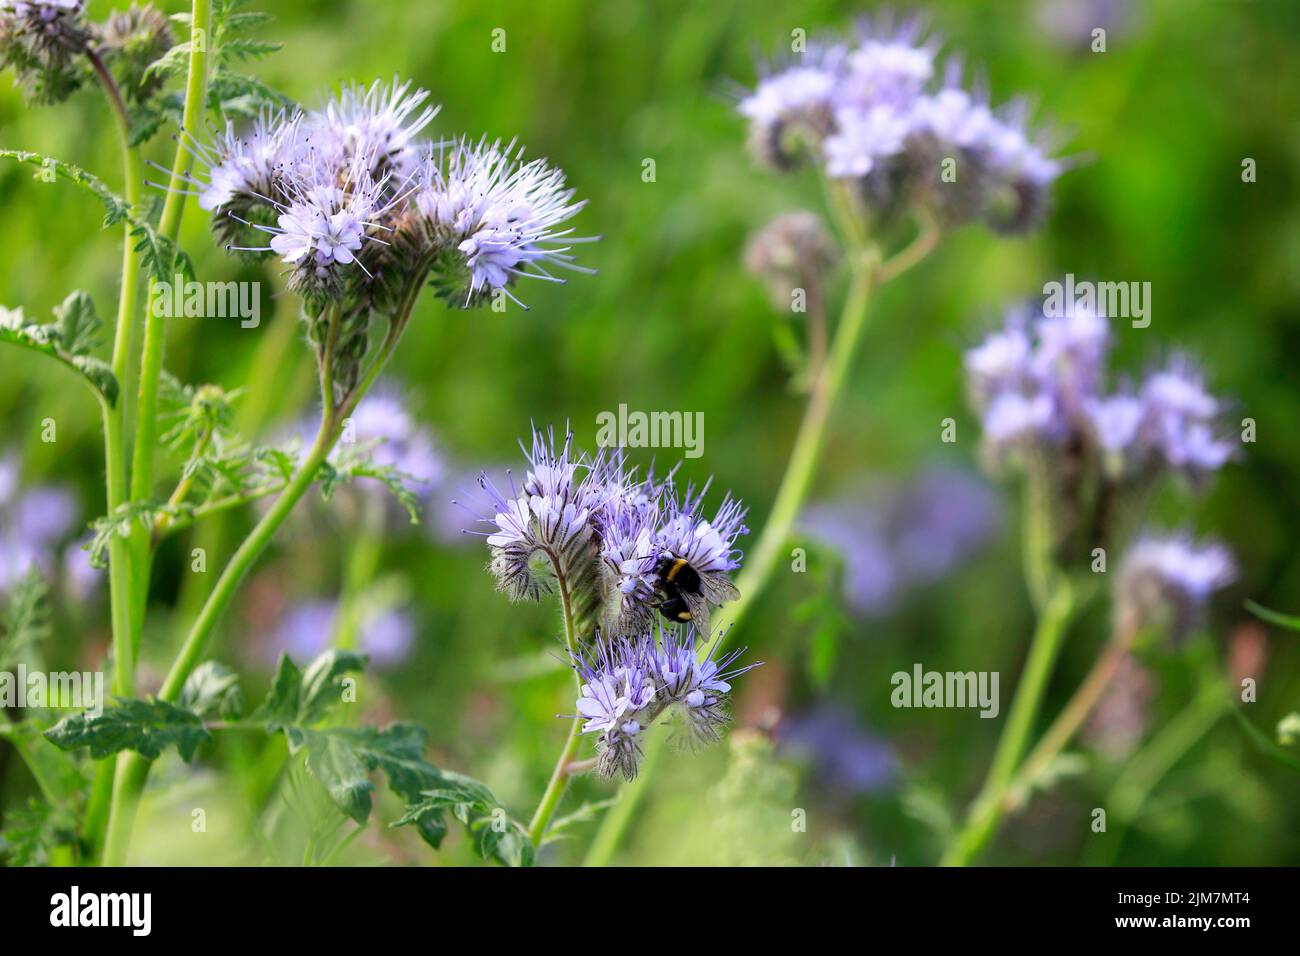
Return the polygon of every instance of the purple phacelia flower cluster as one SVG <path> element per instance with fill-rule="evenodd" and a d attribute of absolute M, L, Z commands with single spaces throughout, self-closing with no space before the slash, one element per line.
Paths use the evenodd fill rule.
<path fill-rule="evenodd" d="M 877 618 L 890 614 L 908 592 L 941 579 L 984 547 L 1002 522 L 997 494 L 974 475 L 934 466 L 909 477 L 904 483 L 806 507 L 799 520 L 800 528 L 818 542 L 837 551 L 844 566 L 841 585 L 848 607 L 859 616 Z"/>
<path fill-rule="evenodd" d="M 746 509 L 728 494 L 711 518 L 704 516 L 703 499 L 707 489 L 679 488 L 673 479 L 639 478 L 626 466 L 621 454 L 602 453 L 593 458 L 574 451 L 572 432 L 557 446 L 553 432 L 534 431 L 527 474 L 517 486 L 511 478 L 508 493 L 483 476 L 480 483 L 488 495 L 491 514 L 484 519 L 493 526 L 486 539 L 492 554 L 491 567 L 500 587 L 514 599 L 538 599 L 550 591 L 557 576 L 592 593 L 598 613 L 592 623 L 608 633 L 624 634 L 645 630 L 656 610 L 669 621 L 690 622 L 706 633 L 710 610 L 737 596 L 729 575 L 741 565 L 737 539 L 749 531 L 744 522 Z"/>
<path fill-rule="evenodd" d="M 980 416 L 985 458 L 994 470 L 1022 469 L 1043 493 L 1059 559 L 1080 558 L 1084 551 L 1122 541 L 1131 533 L 1137 509 L 1167 474 L 1178 474 L 1200 489 L 1240 450 L 1222 421 L 1227 405 L 1208 391 L 1203 374 L 1189 357 L 1177 355 L 1149 371 L 1140 384 L 1111 385 L 1108 363 L 1112 343 L 1108 319 L 1082 303 L 1067 304 L 1048 315 L 1028 307 L 1012 309 L 1003 326 L 966 353 L 964 362 L 970 401 Z"/>
<path fill-rule="evenodd" d="M 1150 626 L 1163 627 L 1177 640 L 1185 636 L 1200 623 L 1211 595 L 1236 581 L 1237 571 L 1231 552 L 1219 542 L 1197 542 L 1185 534 L 1140 536 L 1128 547 L 1115 583 L 1117 613 L 1123 626 L 1133 628 Z"/>
<path fill-rule="evenodd" d="M 84 16 L 85 0 L 0 0 L 0 68 L 13 67 L 19 83 L 33 102 L 57 102 L 66 98 L 80 86 L 86 72 L 80 61 L 92 38 Z"/>
<path fill-rule="evenodd" d="M 510 288 L 523 276 L 561 282 L 546 267 L 577 269 L 568 248 L 576 239 L 565 225 L 581 208 L 560 172 L 541 160 L 524 161 L 522 148 L 484 140 L 431 141 L 421 137 L 439 110 L 428 104 L 429 92 L 397 82 L 344 87 L 319 110 L 266 112 L 244 131 L 229 125 L 212 145 L 195 145 L 204 169 L 193 180 L 202 207 L 211 211 L 218 236 L 234 251 L 273 252 L 289 267 L 290 283 L 313 307 L 341 301 L 349 313 L 372 308 L 392 310 L 427 278 L 449 303 L 462 308 L 480 304 L 499 292 L 518 302 Z"/>
<path fill-rule="evenodd" d="M 737 539 L 747 532 L 744 507 L 728 494 L 710 519 L 702 510 L 707 487 L 679 489 L 673 478 L 639 477 L 627 467 L 620 451 L 589 456 L 575 450 L 571 432 L 558 444 L 553 431 L 534 431 L 526 475 L 518 484 L 508 475 L 508 492 L 484 476 L 479 480 L 489 499 L 487 542 L 498 587 L 516 600 L 535 599 L 559 589 L 582 687 L 576 710 L 585 732 L 599 734 L 597 768 L 604 775 L 634 776 L 641 753 L 640 732 L 665 711 L 680 718 L 686 741 L 713 741 L 725 721 L 729 680 L 749 668 L 732 668 L 740 652 L 714 660 L 718 639 L 702 654 L 696 654 L 696 635 L 710 635 L 710 611 L 739 595 L 729 576 L 741 565 Z"/>
<path fill-rule="evenodd" d="M 1208 392 L 1201 370 L 1186 356 L 1177 356 L 1150 372 L 1140 386 L 1107 390 L 1107 365 L 1111 342 L 1108 319 L 1083 306 L 1067 306 L 1062 314 L 1047 317 L 1026 308 L 1013 309 L 1003 326 L 965 354 L 965 365 L 971 402 L 980 414 L 986 452 L 996 467 L 1035 453 L 1086 455 L 1115 480 L 1149 478 L 1162 470 L 1174 470 L 1200 482 L 1223 466 L 1237 451 L 1236 443 L 1225 437 L 1219 423 L 1227 405 Z"/>
<path fill-rule="evenodd" d="M 635 636 L 596 641 L 574 665 L 581 681 L 575 719 L 582 720 L 582 732 L 598 734 L 597 771 L 605 777 L 621 774 L 628 780 L 635 778 L 642 753 L 642 732 L 661 716 L 672 722 L 675 740 L 691 747 L 715 742 L 729 719 L 727 704 L 733 679 L 758 665 L 733 666 L 744 650 L 733 651 L 715 659 L 718 643 L 716 639 L 703 655 L 697 652 L 694 628 L 664 628 L 661 624 L 657 634 L 650 631 Z"/>
<path fill-rule="evenodd" d="M 750 121 L 751 145 L 758 156 L 776 169 L 789 170 L 810 156 L 829 177 L 856 182 L 866 203 L 879 213 L 892 214 L 913 203 L 925 205 L 947 224 L 981 221 L 1000 231 L 1021 232 L 1036 224 L 1045 209 L 1049 188 L 1065 166 L 1050 154 L 1050 145 L 1028 127 L 1028 106 L 1019 99 L 995 111 L 981 91 L 963 88 L 961 65 L 954 59 L 941 69 L 938 59 L 939 42 L 926 37 L 918 20 L 898 24 L 864 22 L 853 40 L 815 43 L 769 69 L 753 91 L 741 100 L 738 111 Z"/>

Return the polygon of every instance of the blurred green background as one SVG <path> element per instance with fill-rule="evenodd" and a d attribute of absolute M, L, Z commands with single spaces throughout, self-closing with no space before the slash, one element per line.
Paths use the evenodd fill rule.
<path fill-rule="evenodd" d="M 740 264 L 746 237 L 781 210 L 822 207 L 814 177 L 774 177 L 749 159 L 734 97 L 795 28 L 843 30 L 874 4 L 751 0 L 373 3 L 294 0 L 260 34 L 285 46 L 251 70 L 302 104 L 316 106 L 326 86 L 398 75 L 428 89 L 443 107 L 434 132 L 515 138 L 564 169 L 587 206 L 578 231 L 604 237 L 579 253 L 600 275 L 523 287 L 531 312 L 450 312 L 426 295 L 388 377 L 458 474 L 444 497 L 473 498 L 473 470 L 521 463 L 516 443 L 532 423 L 572 423 L 581 445 L 594 446 L 597 412 L 618 408 L 704 412 L 706 452 L 679 473 L 744 498 L 757 531 L 773 498 L 803 406 L 772 343 L 773 312 L 762 287 Z M 1242 580 L 1218 601 L 1209 637 L 1221 661 L 1241 642 L 1256 653 L 1259 697 L 1245 712 L 1265 733 L 1300 704 L 1298 637 L 1254 622 L 1241 600 L 1300 612 L 1297 397 L 1300 393 L 1300 6 L 1291 1 L 1161 0 L 1095 6 L 1132 11 L 1109 31 L 1105 54 L 1068 41 L 1033 0 L 928 3 L 923 6 L 946 48 L 985 73 L 996 103 L 1024 91 L 1084 162 L 1061 179 L 1046 226 L 1027 239 L 1003 240 L 975 228 L 952 235 L 920 268 L 881 292 L 818 473 L 815 498 L 853 500 L 866 487 L 908 487 L 925 468 L 976 470 L 977 425 L 964 403 L 960 353 L 1011 302 L 1061 274 L 1152 283 L 1152 326 L 1118 331 L 1115 367 L 1132 376 L 1176 347 L 1204 357 L 1211 385 L 1258 422 L 1258 440 L 1200 502 L 1175 493 L 1155 503 L 1153 519 L 1219 535 L 1239 556 Z M 736 731 L 711 751 L 667 757 L 616 859 L 626 863 L 932 864 L 947 818 L 962 811 L 981 779 L 1001 724 L 958 710 L 893 710 L 889 674 L 912 668 L 1001 671 L 1004 714 L 1033 621 L 1018 565 L 1013 491 L 1003 488 L 1005 521 L 953 573 L 898 596 L 888 610 L 861 616 L 841 609 L 832 555 L 815 548 L 811 574 L 778 573 L 738 639 L 767 664 L 740 683 Z M 418 637 L 409 661 L 365 682 L 367 719 L 412 718 L 431 727 L 434 762 L 485 779 L 516 816 L 529 816 L 567 729 L 554 715 L 573 712 L 570 678 L 557 663 L 555 608 L 512 606 L 493 589 L 481 540 L 396 529 L 383 540 L 377 583 L 415 622 Z M 1232 721 L 1222 721 L 1177 757 L 1112 858 L 1126 864 L 1300 864 L 1300 778 L 1257 753 Z M 159 764 L 134 853 L 142 863 L 299 862 L 305 823 L 257 741 L 223 741 L 190 769 L 172 757 Z M 166 363 L 184 381 L 247 387 L 240 412 L 268 439 L 314 410 L 312 361 L 274 262 L 245 266 L 216 248 L 205 216 L 191 203 L 181 237 L 203 279 L 259 280 L 266 291 L 260 329 L 217 320 L 172 320 Z M 0 303 L 42 317 L 76 287 L 112 316 L 121 248 L 92 197 L 0 166 Z M 87 522 L 103 509 L 98 409 L 56 365 L 0 351 L 0 452 L 20 455 L 24 482 L 74 487 Z M 220 628 L 213 655 L 236 664 L 254 689 L 268 677 L 261 651 L 288 604 L 338 596 L 358 541 L 357 510 L 346 496 L 326 507 L 315 501 L 277 542 Z M 1088 821 L 1125 763 L 1087 749 L 1088 764 L 1009 822 L 989 861 L 1069 865 L 1096 858 Z M 223 526 L 170 541 L 157 566 L 142 668 L 155 684 L 222 557 L 254 517 L 242 512 Z M 114 135 L 100 98 L 90 90 L 55 108 L 27 109 L 7 79 L 0 86 L 0 147 L 35 149 L 121 182 Z M 852 760 L 880 759 L 893 770 L 867 788 L 851 785 L 776 739 L 782 722 L 830 704 L 848 718 Z M 59 659 L 93 666 L 107 645 L 106 594 L 59 607 Z M 439 855 L 377 821 L 339 859 L 351 862 L 466 862 L 473 858 L 459 835 Z M 1048 713 L 1067 699 L 1106 637 L 1106 608 L 1098 604 L 1075 628 L 1049 692 Z M 1149 736 L 1187 703 L 1189 678 L 1177 658 L 1160 659 L 1144 722 Z M 548 862 L 578 861 L 600 813 L 543 854 Z M 613 796 L 615 784 L 582 778 L 564 808 Z M 17 760 L 7 759 L 1 784 L 7 802 L 32 789 Z M 189 548 L 211 547 L 207 578 L 189 573 Z M 189 832 L 193 806 L 208 807 L 208 834 Z M 956 418 L 958 443 L 940 443 L 940 422 Z M 791 809 L 807 810 L 807 833 L 791 832 Z M 160 136 L 147 153 L 165 163 L 172 143 Z M 57 442 L 40 441 L 40 422 L 55 418 Z M 1242 183 L 1241 161 L 1256 160 L 1257 182 Z M 491 51 L 493 29 L 506 30 L 506 52 Z"/>

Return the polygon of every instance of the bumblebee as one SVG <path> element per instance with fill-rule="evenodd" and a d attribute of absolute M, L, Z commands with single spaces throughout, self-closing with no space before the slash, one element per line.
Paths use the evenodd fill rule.
<path fill-rule="evenodd" d="M 666 552 L 659 557 L 655 567 L 656 590 L 659 598 L 658 611 L 668 620 L 679 623 L 692 622 L 700 629 L 708 630 L 710 600 L 719 604 L 736 596 L 735 587 L 725 578 L 704 580 L 698 570 L 685 559 Z"/>

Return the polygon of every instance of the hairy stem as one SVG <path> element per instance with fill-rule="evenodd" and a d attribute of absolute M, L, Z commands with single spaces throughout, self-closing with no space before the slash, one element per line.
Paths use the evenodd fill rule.
<path fill-rule="evenodd" d="M 973 803 L 965 825 L 955 838 L 941 861 L 944 866 L 965 866 L 975 860 L 995 834 L 1003 815 L 1006 795 L 1018 765 L 1025 752 L 1054 665 L 1075 607 L 1074 591 L 1068 578 L 1061 575 L 1055 583 L 1037 624 L 1025 666 L 1005 725 L 983 787 Z"/>
<path fill-rule="evenodd" d="M 570 775 L 568 769 L 577 751 L 581 736 L 581 720 L 575 718 L 571 723 L 570 731 L 528 828 L 528 836 L 534 847 L 539 847 L 549 824 L 561 800 Z M 578 642 L 574 621 L 573 607 L 568 584 L 561 572 L 558 559 L 552 559 L 559 582 L 566 646 L 571 660 L 577 661 Z"/>
<path fill-rule="evenodd" d="M 127 499 L 127 453 L 123 431 L 125 396 L 129 394 L 130 357 L 134 349 L 136 304 L 140 265 L 128 222 L 124 228 L 120 289 L 111 362 L 112 371 L 119 384 L 117 404 L 111 405 L 101 398 L 105 458 L 106 514 L 113 514 Z M 109 545 L 109 583 L 113 657 L 112 693 L 130 697 L 134 688 L 134 649 L 131 613 L 132 572 L 127 542 L 115 534 Z M 133 210 L 138 208 L 142 177 L 139 151 L 130 144 L 130 118 L 114 78 L 97 53 L 88 48 L 87 57 L 111 107 L 122 157 L 124 197 Z M 97 768 L 82 828 L 92 852 L 101 844 L 107 819 L 115 761 L 106 759 Z"/>
<path fill-rule="evenodd" d="M 194 159 L 192 144 L 201 133 L 200 126 L 206 105 L 206 99 L 212 2 L 208 0 L 193 0 L 191 12 L 192 35 L 182 119 L 166 196 L 158 225 L 158 234 L 173 242 L 177 241 L 186 198 L 187 182 Z M 157 406 L 166 332 L 164 318 L 149 307 L 146 311 L 144 338 L 136 414 L 130 490 L 133 501 L 146 501 L 153 495 L 153 462 L 157 441 Z M 132 620 L 136 650 L 142 629 L 152 560 L 150 529 L 138 528 L 130 538 L 133 572 L 132 587 Z M 151 281 L 146 303 L 152 303 L 155 298 L 155 278 Z"/>
<path fill-rule="evenodd" d="M 409 319 L 421 287 L 421 280 L 413 280 L 399 312 L 393 317 L 383 348 L 372 363 L 366 376 L 338 407 L 326 405 L 316 440 L 284 491 L 237 549 L 201 609 L 168 673 L 158 697 L 169 702 L 177 701 L 187 679 L 203 658 L 211 634 L 245 576 L 270 542 L 275 533 L 313 482 L 320 467 L 338 441 L 342 424 L 390 358 Z M 124 866 L 139 799 L 152 763 L 134 751 L 120 761 L 115 779 L 112 806 L 103 863 L 113 866 Z"/>

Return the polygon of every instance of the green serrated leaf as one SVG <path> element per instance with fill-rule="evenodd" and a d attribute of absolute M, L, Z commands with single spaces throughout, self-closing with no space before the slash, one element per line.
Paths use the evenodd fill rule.
<path fill-rule="evenodd" d="M 133 750 L 150 759 L 156 758 L 168 747 L 175 746 L 183 759 L 189 763 L 200 745 L 211 740 L 211 735 L 200 718 L 193 713 L 174 704 L 156 699 L 118 698 L 116 704 L 98 714 L 84 713 L 66 717 L 44 733 L 47 740 L 66 751 L 88 746 L 92 758 L 100 759 L 125 750 Z"/>
<path fill-rule="evenodd" d="M 370 814 L 373 785 L 369 780 L 369 773 L 379 771 L 387 777 L 390 788 L 408 803 L 417 799 L 424 788 L 442 786 L 443 774 L 422 757 L 428 736 L 422 727 L 407 723 L 397 723 L 383 729 L 368 727 L 337 727 L 318 729 L 293 726 L 283 728 L 292 753 L 306 749 L 306 767 L 325 787 L 341 810 L 358 822 L 365 822 Z"/>
<path fill-rule="evenodd" d="M 149 221 L 138 214 L 125 199 L 110 189 L 96 176 L 74 165 L 30 151 L 0 149 L 0 157 L 35 166 L 55 177 L 67 180 L 94 194 L 107 210 L 102 226 L 107 227 L 125 221 L 131 225 L 131 234 L 136 241 L 135 249 L 141 256 L 142 265 L 159 281 L 172 281 L 177 271 L 186 279 L 194 279 L 192 260 L 173 241 L 158 233 Z"/>
<path fill-rule="evenodd" d="M 363 671 L 367 657 L 363 654 L 331 648 L 317 657 L 304 671 L 300 671 L 287 654 L 281 656 L 270 690 L 264 700 L 250 717 L 251 721 L 264 723 L 273 729 L 289 727 L 308 727 L 319 722 L 339 699 L 338 679 L 347 673 Z"/>
<path fill-rule="evenodd" d="M 447 811 L 466 827 L 473 839 L 476 852 L 484 859 L 495 859 L 509 866 L 531 866 L 535 859 L 535 850 L 522 825 L 508 816 L 490 789 L 477 780 L 454 772 L 442 771 L 438 786 L 422 791 L 418 800 L 410 802 L 404 815 L 393 826 L 420 824 Z"/>
<path fill-rule="evenodd" d="M 59 323 L 43 324 L 28 322 L 20 309 L 8 309 L 0 306 L 0 341 L 37 352 L 53 358 L 78 373 L 89 386 L 99 394 L 110 407 L 116 404 L 119 391 L 119 385 L 109 366 L 98 359 L 82 354 L 75 354 L 66 347 Z M 88 332 L 85 328 L 73 326 L 70 330 L 76 335 L 78 348 L 84 346 Z M 85 321 L 85 316 L 78 316 L 73 322 Z"/>
<path fill-rule="evenodd" d="M 10 809 L 5 816 L 5 827 L 0 832 L 0 857 L 9 867 L 50 866 L 53 861 L 53 851 L 59 847 L 70 846 L 76 842 L 75 822 L 70 814 L 45 802 L 32 799 L 26 805 Z"/>
<path fill-rule="evenodd" d="M 102 323 L 97 314 L 92 300 L 85 291 L 76 290 L 68 294 L 61 305 L 54 308 L 55 324 L 64 350 L 75 356 L 86 356 L 97 347 Z"/>
<path fill-rule="evenodd" d="M 243 697 L 238 675 L 226 666 L 214 661 L 207 661 L 198 666 L 186 681 L 178 701 L 178 705 L 202 718 L 218 715 L 225 720 L 236 720 L 243 710 Z"/>

